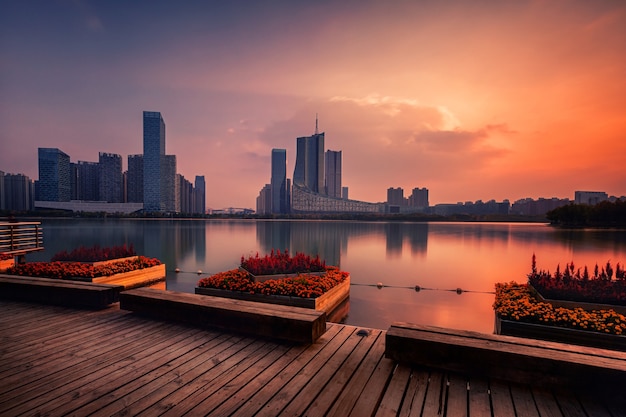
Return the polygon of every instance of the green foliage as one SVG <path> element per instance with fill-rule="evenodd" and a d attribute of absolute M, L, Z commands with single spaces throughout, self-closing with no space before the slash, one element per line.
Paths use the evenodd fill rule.
<path fill-rule="evenodd" d="M 601 227 L 621 227 L 626 226 L 626 201 L 617 200 L 616 202 L 605 201 L 592 206 L 581 204 L 571 204 L 557 208 L 548 212 L 545 217 L 554 225 L 582 227 L 590 227 L 594 226 Z"/>

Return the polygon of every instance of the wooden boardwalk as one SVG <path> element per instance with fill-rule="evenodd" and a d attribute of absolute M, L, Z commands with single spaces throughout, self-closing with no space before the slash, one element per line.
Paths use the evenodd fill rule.
<path fill-rule="evenodd" d="M 0 300 L 0 416 L 30 415 L 35 416 L 115 416 L 200 415 L 223 416 L 466 416 L 626 416 L 624 399 L 620 398 L 544 389 L 473 378 L 431 370 L 401 366 L 384 357 L 385 331 L 371 329 L 364 335 L 355 327 L 329 323 L 327 332 L 315 343 L 307 345 L 285 344 L 140 317 L 115 306 L 104 310 L 92 311 Z"/>

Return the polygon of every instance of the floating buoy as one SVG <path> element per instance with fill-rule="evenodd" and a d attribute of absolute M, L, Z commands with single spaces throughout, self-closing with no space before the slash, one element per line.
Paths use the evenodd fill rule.
<path fill-rule="evenodd" d="M 383 284 L 380 282 L 378 282 L 376 286 L 377 286 L 378 290 L 379 289 L 383 288 Z"/>
<path fill-rule="evenodd" d="M 180 273 L 180 269 L 178 268 L 177 267 L 174 271 L 177 273 Z"/>
<path fill-rule="evenodd" d="M 414 288 L 416 292 L 419 292 L 421 289 L 422 288 L 418 285 L 414 285 L 416 286 Z"/>
<path fill-rule="evenodd" d="M 197 273 L 199 275 L 203 274 L 202 273 L 202 270 L 198 270 Z"/>
<path fill-rule="evenodd" d="M 456 291 L 456 293 L 460 295 L 461 293 L 462 295 L 463 291 L 461 288 L 457 288 Z"/>

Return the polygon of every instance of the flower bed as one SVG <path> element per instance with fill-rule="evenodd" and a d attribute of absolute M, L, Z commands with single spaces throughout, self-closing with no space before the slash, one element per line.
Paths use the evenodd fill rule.
<path fill-rule="evenodd" d="M 325 271 L 318 273 L 302 273 L 286 276 L 282 274 L 278 277 L 266 277 L 262 280 L 257 279 L 246 270 L 242 268 L 221 272 L 199 280 L 195 292 L 199 294 L 218 296 L 277 304 L 297 306 L 325 311 L 329 314 L 348 298 L 349 294 L 350 277 L 348 273 L 340 270 L 335 267 L 325 267 Z M 257 256 L 255 259 L 265 259 Z"/>
<path fill-rule="evenodd" d="M 582 269 L 576 268 L 573 262 L 566 265 L 562 272 L 558 264 L 554 274 L 543 270 L 537 272 L 535 255 L 533 255 L 531 272 L 528 276 L 528 281 L 543 298 L 553 300 L 566 300 L 570 302 L 578 302 L 622 306 L 626 307 L 626 273 L 619 263 L 613 268 L 609 261 L 601 268 L 596 264 L 592 275 L 586 266 Z"/>
<path fill-rule="evenodd" d="M 256 275 L 294 274 L 306 272 L 322 272 L 326 271 L 326 266 L 325 261 L 320 260 L 319 255 L 314 258 L 308 255 L 296 252 L 295 256 L 291 257 L 287 249 L 281 253 L 280 250 L 276 251 L 272 250 L 270 254 L 260 258 L 258 252 L 255 257 L 250 257 L 246 259 L 242 256 L 241 261 L 241 267 L 251 274 Z"/>
<path fill-rule="evenodd" d="M 14 258 L 12 255 L 8 255 L 3 253 L 0 253 L 0 272 L 4 272 L 5 271 L 9 268 L 14 266 L 15 262 L 14 263 Z"/>
<path fill-rule="evenodd" d="M 86 247 L 82 246 L 71 251 L 72 252 L 63 251 L 56 253 L 51 259 L 52 262 L 59 261 L 90 262 L 94 262 L 114 260 L 125 258 L 134 257 L 136 253 L 132 244 L 128 247 L 125 245 L 101 248 L 98 244 L 91 247 Z"/>
<path fill-rule="evenodd" d="M 556 307 L 551 304 L 537 300 L 528 284 L 518 284 L 514 282 L 496 284 L 496 292 L 494 306 L 496 317 L 496 333 L 517 336 L 538 338 L 569 343 L 608 348 L 626 349 L 626 320 L 626 316 L 616 312 L 612 309 L 587 311 L 581 308 L 574 308 Z"/>
<path fill-rule="evenodd" d="M 59 261 L 51 262 L 34 262 L 13 266 L 6 271 L 7 274 L 23 276 L 49 278 L 117 284 L 123 285 L 127 288 L 145 285 L 165 279 L 165 265 L 155 258 L 148 258 L 141 255 L 134 258 L 104 263 L 64 262 Z"/>

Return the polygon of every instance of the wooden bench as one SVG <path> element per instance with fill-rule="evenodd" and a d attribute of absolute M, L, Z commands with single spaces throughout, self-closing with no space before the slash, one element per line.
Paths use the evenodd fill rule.
<path fill-rule="evenodd" d="M 386 335 L 386 356 L 399 362 L 457 372 L 468 375 L 478 375 L 501 380 L 544 386 L 566 386 L 574 388 L 611 389 L 618 387 L 622 388 L 626 383 L 626 352 L 622 352 L 516 337 L 487 334 L 406 323 L 393 323 Z"/>
<path fill-rule="evenodd" d="M 97 284 L 86 282 L 72 281 L 57 279 L 41 278 L 6 275 L 0 275 L 0 297 L 15 300 L 84 308 L 101 309 L 119 301 L 119 296 L 124 287 L 119 285 Z"/>
<path fill-rule="evenodd" d="M 146 288 L 138 288 L 122 292 L 120 296 L 120 308 L 157 318 L 178 321 L 251 335 L 300 343 L 312 343 L 326 331 L 326 316 L 325 312 L 305 308 L 277 305 L 218 297 Z"/>

